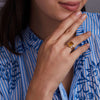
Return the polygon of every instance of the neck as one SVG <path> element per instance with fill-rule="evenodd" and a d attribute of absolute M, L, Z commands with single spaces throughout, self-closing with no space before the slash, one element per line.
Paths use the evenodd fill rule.
<path fill-rule="evenodd" d="M 29 25 L 31 29 L 39 38 L 43 40 L 47 37 L 52 33 L 53 33 L 56 28 L 57 30 L 57 28 L 60 23 L 60 22 L 54 20 L 47 16 L 48 15 L 43 14 L 43 11 L 42 14 L 40 10 L 39 12 L 39 8 L 37 11 L 37 8 L 34 4 L 34 6 L 32 5 L 31 8 L 31 13 L 30 17 L 31 15 L 30 20 L 30 25 Z M 33 4 L 34 3 L 30 3 L 32 4 Z M 35 8 L 36 10 L 34 10 Z"/>

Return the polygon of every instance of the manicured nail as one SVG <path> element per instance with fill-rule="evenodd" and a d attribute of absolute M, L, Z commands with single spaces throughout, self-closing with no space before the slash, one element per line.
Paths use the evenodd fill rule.
<path fill-rule="evenodd" d="M 83 20 L 88 16 L 85 14 L 83 14 L 81 17 L 82 21 Z"/>
<path fill-rule="evenodd" d="M 76 16 L 78 16 L 82 14 L 81 11 L 77 11 L 76 14 Z"/>

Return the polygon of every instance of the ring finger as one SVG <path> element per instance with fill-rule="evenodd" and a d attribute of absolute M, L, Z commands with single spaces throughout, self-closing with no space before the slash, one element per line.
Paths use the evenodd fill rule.
<path fill-rule="evenodd" d="M 73 43 L 72 46 L 72 47 L 76 48 L 75 47 L 83 41 L 87 39 L 89 36 L 90 38 L 91 32 L 88 32 L 83 34 L 79 36 L 77 36 L 75 37 L 65 44 L 66 45 L 69 43 Z M 72 48 L 71 47 L 67 47 L 69 48 L 69 52 L 73 51 L 72 50 Z M 66 47 L 65 46 L 65 48 L 66 48 Z"/>
<path fill-rule="evenodd" d="M 75 33 L 77 29 L 83 22 L 86 18 L 86 14 L 83 14 L 79 19 L 79 20 L 75 22 L 77 23 L 75 23 L 70 27 L 66 30 L 66 32 L 62 34 L 62 36 L 58 39 L 57 43 L 60 47 L 63 46 L 64 43 L 71 39 L 71 38 Z"/>

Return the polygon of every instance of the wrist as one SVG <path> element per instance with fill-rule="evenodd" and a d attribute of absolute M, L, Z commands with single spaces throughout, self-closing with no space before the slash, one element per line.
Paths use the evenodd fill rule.
<path fill-rule="evenodd" d="M 28 92 L 27 92 L 26 100 L 33 100 L 33 98 L 36 98 L 34 100 L 52 100 L 52 97 L 53 97 L 53 89 L 52 89 L 52 86 L 46 82 L 44 81 L 39 79 L 39 78 L 38 79 L 32 79 L 32 81 L 30 82 L 30 85 L 29 85 Z M 27 98 L 29 98 L 27 99 Z M 30 99 L 29 99 L 30 98 Z"/>

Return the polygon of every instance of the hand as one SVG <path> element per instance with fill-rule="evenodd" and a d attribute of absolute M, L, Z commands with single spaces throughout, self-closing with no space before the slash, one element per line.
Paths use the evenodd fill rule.
<path fill-rule="evenodd" d="M 71 48 L 67 47 L 66 44 L 68 41 L 72 41 L 73 42 L 75 47 L 83 41 L 87 39 L 90 35 L 89 32 L 83 34 L 79 36 L 73 37 L 77 29 L 83 22 L 86 18 L 86 16 L 87 15 L 75 12 L 73 14 L 69 16 L 66 20 L 64 20 L 58 28 L 44 41 L 39 50 L 38 54 L 37 63 L 34 75 L 32 80 L 30 84 L 30 87 L 34 87 L 33 91 L 35 88 L 40 94 L 40 91 L 44 91 L 42 92 L 47 95 L 51 92 L 52 95 L 60 83 L 61 82 L 63 81 L 65 77 L 68 73 L 72 67 L 76 59 L 84 52 L 88 49 L 89 45 L 90 44 L 86 44 L 80 47 L 72 52 Z"/>

